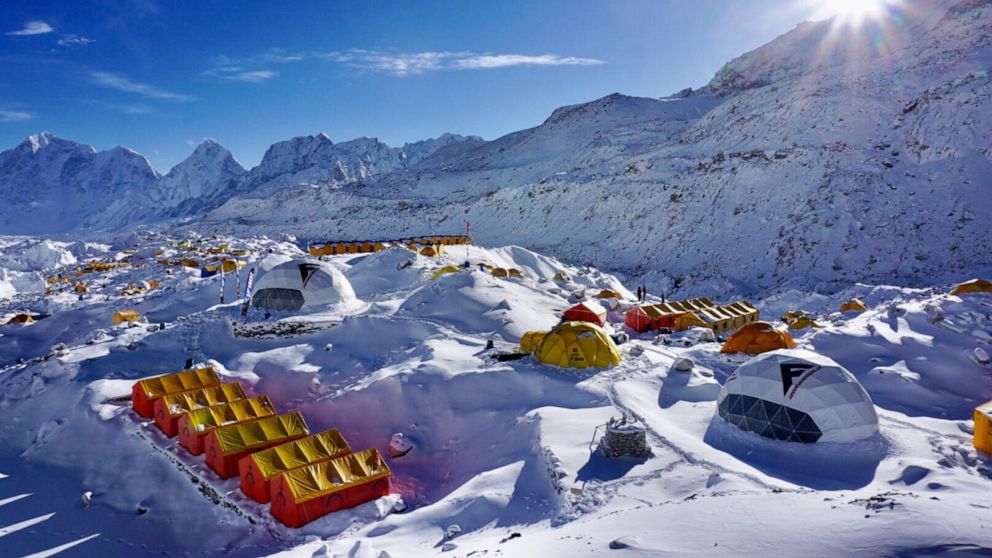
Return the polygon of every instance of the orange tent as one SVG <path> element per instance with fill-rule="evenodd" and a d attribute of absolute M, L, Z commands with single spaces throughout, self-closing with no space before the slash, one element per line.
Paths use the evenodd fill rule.
<path fill-rule="evenodd" d="M 153 418 L 155 401 L 166 395 L 220 385 L 221 381 L 212 368 L 202 368 L 189 370 L 142 380 L 135 383 L 132 388 L 132 406 L 139 415 L 146 418 Z"/>
<path fill-rule="evenodd" d="M 795 348 L 796 344 L 790 335 L 786 332 L 777 330 L 772 324 L 765 322 L 754 322 L 741 328 L 729 337 L 721 349 L 721 353 L 743 353 L 755 355 L 774 350 Z"/>
<path fill-rule="evenodd" d="M 180 444 L 193 455 L 201 455 L 204 451 L 204 445 L 206 436 L 215 429 L 223 425 L 230 425 L 259 419 L 265 417 L 276 415 L 276 410 L 267 396 L 262 395 L 254 398 L 235 400 L 231 402 L 193 410 L 181 416 L 178 423 Z"/>
<path fill-rule="evenodd" d="M 349 454 L 351 450 L 348 444 L 336 429 L 332 429 L 257 452 L 239 462 L 240 484 L 242 491 L 251 498 L 263 504 L 269 502 L 271 482 L 277 477 L 290 470 L 337 458 Z"/>
<path fill-rule="evenodd" d="M 992 281 L 984 279 L 974 279 L 960 284 L 953 290 L 951 294 L 956 295 L 986 293 L 992 293 Z"/>
<path fill-rule="evenodd" d="M 155 425 L 169 437 L 175 437 L 179 430 L 178 423 L 182 416 L 195 409 L 218 405 L 241 399 L 245 399 L 247 395 L 240 383 L 235 382 L 167 395 L 155 401 L 154 406 Z"/>
<path fill-rule="evenodd" d="M 35 321 L 32 316 L 24 313 L 20 313 L 12 317 L 5 325 L 22 324 L 28 325 L 35 323 Z"/>
<path fill-rule="evenodd" d="M 298 439 L 310 435 L 306 421 L 298 411 L 282 415 L 271 416 L 257 420 L 223 426 L 212 431 L 206 438 L 204 446 L 207 465 L 221 477 L 225 479 L 238 476 L 239 472 L 238 462 L 255 452 Z"/>
<path fill-rule="evenodd" d="M 603 299 L 611 298 L 618 299 L 622 299 L 623 297 L 621 294 L 615 291 L 607 289 L 602 289 L 596 296 L 596 298 Z"/>
<path fill-rule="evenodd" d="M 271 512 L 274 517 L 289 527 L 300 527 L 326 514 L 353 507 L 389 494 L 391 472 L 376 449 L 368 449 L 360 452 L 288 471 L 273 480 Z"/>

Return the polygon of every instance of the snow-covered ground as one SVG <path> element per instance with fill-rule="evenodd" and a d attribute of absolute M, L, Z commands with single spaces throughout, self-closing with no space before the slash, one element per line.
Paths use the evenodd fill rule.
<path fill-rule="evenodd" d="M 922 290 L 858 284 L 831 296 L 784 290 L 755 303 L 770 322 L 792 308 L 812 313 L 823 327 L 796 333 L 797 343 L 842 363 L 864 384 L 878 409 L 881 437 L 854 445 L 777 443 L 736 429 L 714 417 L 719 386 L 744 358 L 719 353 L 719 343 L 666 344 L 649 334 L 621 345 L 622 364 L 602 371 L 563 370 L 538 364 L 532 357 L 499 363 L 491 353 L 513 351 L 524 331 L 549 328 L 578 293 L 608 288 L 630 294 L 617 278 L 592 268 L 571 266 L 519 247 L 454 246 L 436 260 L 403 249 L 328 258 L 348 278 L 362 304 L 341 312 L 265 318 L 253 310 L 243 325 L 233 276 L 227 275 L 226 303 L 220 304 L 220 276 L 201 278 L 195 269 L 174 268 L 170 275 L 155 259 L 182 257 L 172 238 L 142 233 L 105 244 L 69 245 L 26 238 L 1 238 L 5 274 L 41 273 L 43 278 L 96 259 L 132 264 L 82 277 L 91 292 L 78 295 L 67 282 L 53 291 L 15 287 L 0 299 L 0 323 L 22 310 L 38 316 L 35 324 L 0 326 L 0 556 L 64 551 L 66 555 L 260 556 L 564 556 L 617 552 L 640 556 L 753 556 L 782 555 L 963 556 L 992 554 L 991 462 L 971 448 L 971 409 L 992 396 L 992 367 L 976 359 L 976 349 L 992 352 L 992 295 L 948 296 L 949 284 Z M 236 480 L 223 481 L 115 398 L 128 396 L 135 379 L 179 370 L 188 357 L 269 396 L 280 411 L 301 410 L 314 432 L 336 426 L 354 448 L 376 447 L 386 454 L 390 436 L 400 431 L 415 447 L 408 455 L 387 461 L 394 474 L 394 495 L 316 521 L 298 531 L 286 528 L 241 494 Z M 594 450 L 597 427 L 624 413 L 644 422 L 653 458 L 609 460 Z M 251 249 L 244 261 L 261 272 L 302 253 L 294 244 L 262 238 L 218 238 L 201 245 Z M 136 308 L 150 323 L 129 327 L 110 323 L 114 310 Z M 841 302 L 857 295 L 872 308 L 859 316 L 835 314 Z M 493 278 L 477 263 L 521 269 L 522 279 Z M 120 295 L 127 283 L 154 280 L 162 283 L 141 296 Z M 431 280 L 438 267 L 467 263 L 470 268 Z M 691 373 L 672 368 L 678 356 L 696 362 Z M 306 325 L 304 333 L 286 333 L 294 323 Z M 461 527 L 456 537 L 445 536 L 452 524 Z M 571 277 L 569 282 L 552 281 L 557 272 Z"/>

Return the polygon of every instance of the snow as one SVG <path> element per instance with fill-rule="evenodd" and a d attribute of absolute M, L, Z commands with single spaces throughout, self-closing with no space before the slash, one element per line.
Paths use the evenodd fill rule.
<path fill-rule="evenodd" d="M 393 148 L 371 137 L 336 143 L 323 133 L 276 143 L 256 168 L 244 170 L 227 150 L 209 139 L 163 177 L 130 149 L 97 150 L 43 133 L 0 155 L 0 233 L 36 236 L 0 236 L 0 324 L 21 311 L 36 316 L 34 325 L 0 327 L 0 544 L 15 554 L 129 556 L 153 549 L 167 555 L 310 556 L 563 556 L 623 550 L 644 556 L 768 556 L 770 550 L 813 557 L 849 554 L 924 556 L 992 549 L 986 498 L 992 478 L 990 459 L 972 449 L 972 410 L 992 394 L 992 296 L 947 294 L 959 280 L 992 274 L 991 210 L 983 193 L 990 168 L 988 2 L 908 0 L 886 49 L 853 61 L 849 55 L 871 38 L 826 22 L 805 25 L 725 66 L 706 87 L 659 99 L 614 95 L 557 110 L 541 125 L 490 141 L 453 135 Z M 793 332 L 799 347 L 838 362 L 865 387 L 879 416 L 879 437 L 854 444 L 799 445 L 762 438 L 714 418 L 721 385 L 749 357 L 721 354 L 719 341 L 697 333 L 630 335 L 620 365 L 606 370 L 563 370 L 539 364 L 531 356 L 501 362 L 492 355 L 515 352 L 524 332 L 552 328 L 565 309 L 605 288 L 626 298 L 609 312 L 610 328 L 623 333 L 623 311 L 643 284 L 653 300 L 704 294 L 720 304 L 748 297 L 771 322 L 793 309 L 807 313 L 824 327 Z M 337 427 L 353 447 L 387 449 L 397 432 L 413 450 L 389 462 L 395 494 L 288 530 L 268 513 L 129 410 L 126 399 L 135 380 L 181 369 L 189 359 L 270 398 L 281 412 L 302 411 L 313 431 Z M 208 257 L 201 249 L 227 244 L 252 250 L 243 260 L 260 275 L 303 254 L 308 241 L 390 239 L 461 230 L 469 220 L 477 245 L 451 247 L 434 259 L 401 248 L 323 258 L 344 275 L 363 304 L 267 319 L 254 311 L 244 318 L 231 274 L 221 303 L 221 276 L 201 278 L 197 269 L 158 266 L 157 258 Z M 644 424 L 652 458 L 610 460 L 596 450 L 604 423 L 622 415 Z M 45 279 L 95 261 L 114 261 L 122 266 L 83 276 L 88 294 Z M 124 307 L 139 310 L 148 324 L 112 325 L 111 315 Z M 521 278 L 497 278 L 479 268 L 483 264 L 521 270 Z M 120 292 L 129 283 L 157 280 L 160 286 L 131 297 Z M 840 315 L 839 304 L 857 296 L 869 311 Z M 460 271 L 431 279 L 446 264 Z"/>
<path fill-rule="evenodd" d="M 718 341 L 665 345 L 646 335 L 621 345 L 622 364 L 603 371 L 570 371 L 541 366 L 531 357 L 503 363 L 489 358 L 485 342 L 495 340 L 497 351 L 514 351 L 523 331 L 553 326 L 576 291 L 612 288 L 629 293 L 619 278 L 594 268 L 570 265 L 519 247 L 456 246 L 437 259 L 400 249 L 326 258 L 369 303 L 343 316 L 323 313 L 280 317 L 278 322 L 249 315 L 249 326 L 309 324 L 317 327 L 298 334 L 236 335 L 240 303 L 219 305 L 219 276 L 202 279 L 194 271 L 163 274 L 155 265 L 110 270 L 91 282 L 104 285 L 83 299 L 57 291 L 50 295 L 20 293 L 0 306 L 53 314 L 28 327 L 0 329 L 0 469 L 8 476 L 0 485 L 0 527 L 13 531 L 3 538 L 23 555 L 74 545 L 88 553 L 122 557 L 151 539 L 166 553 L 296 556 L 419 556 L 443 551 L 557 555 L 604 551 L 617 545 L 642 553 L 712 554 L 714 544 L 733 548 L 736 556 L 765 555 L 768 544 L 800 548 L 815 556 L 829 556 L 838 544 L 885 553 L 914 552 L 929 546 L 953 516 L 952 539 L 992 549 L 981 515 L 970 512 L 990 483 L 986 459 L 970 448 L 971 410 L 989 390 L 988 367 L 971 359 L 975 349 L 988 349 L 992 300 L 987 295 L 951 296 L 949 284 L 923 290 L 859 284 L 834 295 L 779 294 L 769 298 L 769 307 L 801 306 L 814 315 L 831 312 L 845 299 L 859 295 L 872 310 L 836 317 L 796 338 L 801 347 L 838 361 L 861 381 L 877 406 L 881 437 L 867 442 L 807 446 L 765 439 L 714 419 L 720 386 L 744 357 L 720 354 Z M 239 492 L 236 481 L 223 481 L 130 411 L 126 401 L 135 380 L 180 369 L 187 357 L 272 399 L 279 411 L 300 410 L 314 432 L 336 426 L 354 448 L 377 447 L 385 456 L 400 432 L 406 455 L 389 459 L 396 494 L 290 531 Z M 609 460 L 596 450 L 605 422 L 625 414 L 646 426 L 652 458 Z M 249 246 L 258 255 L 249 265 L 266 269 L 300 255 L 298 246 L 266 238 L 218 238 L 210 242 Z M 135 307 L 165 329 L 112 326 L 109 313 L 125 305 Z M 132 301 L 119 295 L 121 284 L 159 277 L 163 284 Z M 138 236 L 139 253 L 152 253 L 175 241 L 166 235 Z M 478 262 L 521 269 L 523 278 L 497 278 L 479 270 Z M 434 269 L 467 261 L 470 268 L 432 280 Z M 58 342 L 70 347 L 64 356 L 41 358 Z M 839 534 L 830 540 L 802 535 L 811 529 Z M 564 287 L 548 279 L 560 271 L 572 277 Z M 219 506 L 199 492 L 199 486 L 221 495 Z M 677 370 L 680 359 L 692 359 L 692 370 Z M 722 527 L 699 532 L 700 520 Z M 85 492 L 93 493 L 88 508 L 78 503 Z M 945 317 L 936 323 L 929 318 L 935 308 Z"/>

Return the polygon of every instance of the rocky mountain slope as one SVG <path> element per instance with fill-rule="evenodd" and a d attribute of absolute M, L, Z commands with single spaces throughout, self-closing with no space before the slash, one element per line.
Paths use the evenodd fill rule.
<path fill-rule="evenodd" d="M 223 187 L 188 188 L 176 197 L 198 200 L 166 215 L 204 212 L 196 227 L 238 233 L 291 233 L 305 239 L 376 238 L 415 233 L 462 231 L 469 220 L 478 241 L 489 244 L 515 243 L 636 276 L 656 290 L 687 293 L 720 290 L 750 293 L 789 287 L 835 290 L 858 281 L 916 284 L 955 280 L 992 270 L 992 210 L 986 200 L 992 173 L 992 3 L 987 0 L 907 0 L 882 19 L 855 26 L 836 21 L 806 23 L 774 41 L 725 65 L 707 86 L 657 100 L 614 94 L 592 102 L 558 109 L 541 125 L 490 141 L 453 135 L 393 149 L 370 137 L 336 144 L 322 134 L 273 144 L 260 165 Z M 109 227 L 120 212 L 112 211 L 97 221 Z M 145 180 L 160 186 L 168 182 L 153 177 Z"/>

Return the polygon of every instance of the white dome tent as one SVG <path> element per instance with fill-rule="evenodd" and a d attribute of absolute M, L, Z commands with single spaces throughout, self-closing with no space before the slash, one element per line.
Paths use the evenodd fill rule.
<path fill-rule="evenodd" d="M 352 306 L 359 302 L 350 283 L 339 270 L 322 262 L 309 260 L 292 260 L 273 267 L 256 283 L 252 296 L 252 305 L 257 308 L 274 312 L 294 312 L 332 305 Z"/>
<path fill-rule="evenodd" d="M 718 400 L 718 416 L 737 427 L 772 439 L 811 443 L 835 442 L 848 443 L 871 438 L 878 433 L 878 420 L 874 405 L 866 391 L 851 373 L 829 358 L 806 350 L 777 350 L 751 359 L 730 375 L 721 390 Z"/>

